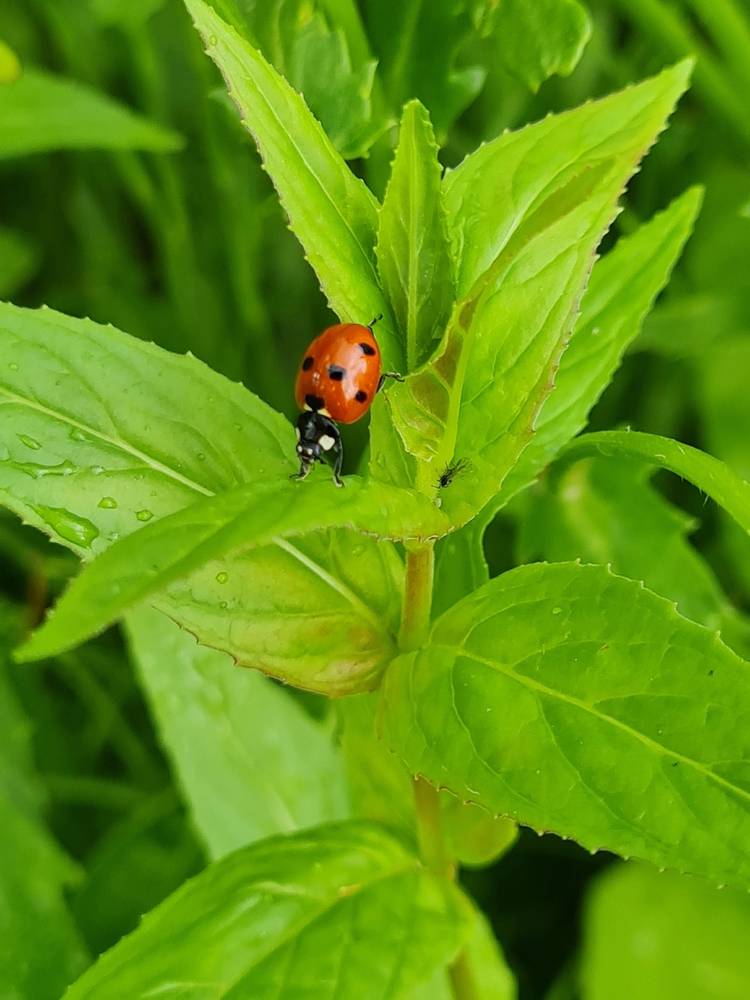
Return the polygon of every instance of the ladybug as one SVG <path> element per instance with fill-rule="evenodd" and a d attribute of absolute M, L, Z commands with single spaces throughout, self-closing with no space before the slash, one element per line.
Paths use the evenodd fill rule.
<path fill-rule="evenodd" d="M 302 411 L 296 424 L 298 442 L 296 449 L 301 469 L 291 477 L 302 480 L 309 474 L 316 460 L 331 465 L 336 486 L 344 486 L 340 476 L 343 460 L 343 448 L 337 423 L 349 424 L 357 421 L 367 412 L 386 378 L 403 379 L 399 374 L 391 372 L 382 373 L 380 351 L 372 329 L 380 316 L 367 325 L 352 323 L 335 324 L 326 329 L 307 347 L 298 371 L 295 390 L 296 402 Z"/>

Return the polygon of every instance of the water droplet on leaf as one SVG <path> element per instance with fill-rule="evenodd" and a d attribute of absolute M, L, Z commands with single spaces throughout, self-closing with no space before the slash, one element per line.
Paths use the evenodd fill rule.
<path fill-rule="evenodd" d="M 66 509 L 49 507 L 42 505 L 33 508 L 54 532 L 67 541 L 80 546 L 88 548 L 99 535 L 99 531 L 88 519 L 74 514 Z"/>
<path fill-rule="evenodd" d="M 106 496 L 99 501 L 98 507 L 104 509 L 115 509 L 119 506 L 115 498 Z"/>
<path fill-rule="evenodd" d="M 153 513 L 147 509 L 143 509 L 136 512 L 136 518 L 142 522 L 146 522 L 153 518 Z"/>
<path fill-rule="evenodd" d="M 39 450 L 41 446 L 39 442 L 29 436 L 23 434 L 19 434 L 18 436 L 20 440 L 24 445 L 33 450 Z"/>

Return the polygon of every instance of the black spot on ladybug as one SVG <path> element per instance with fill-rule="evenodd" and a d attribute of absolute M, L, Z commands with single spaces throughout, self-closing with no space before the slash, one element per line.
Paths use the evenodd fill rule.
<path fill-rule="evenodd" d="M 313 356 L 309 355 L 303 360 L 302 366 L 302 371 L 308 371 L 313 366 L 314 360 Z"/>
<path fill-rule="evenodd" d="M 358 390 L 355 395 L 355 399 L 360 403 L 364 403 L 368 398 L 367 393 L 363 390 Z"/>
<path fill-rule="evenodd" d="M 323 409 L 325 404 L 324 399 L 313 394 L 306 394 L 305 399 L 305 403 L 310 409 L 315 411 Z"/>
<path fill-rule="evenodd" d="M 369 344 L 365 342 L 361 342 L 359 345 L 363 353 L 368 356 L 374 356 L 376 353 L 375 349 Z"/>
<path fill-rule="evenodd" d="M 341 366 L 332 364 L 328 366 L 328 374 L 330 379 L 334 381 L 342 381 L 347 371 Z"/>

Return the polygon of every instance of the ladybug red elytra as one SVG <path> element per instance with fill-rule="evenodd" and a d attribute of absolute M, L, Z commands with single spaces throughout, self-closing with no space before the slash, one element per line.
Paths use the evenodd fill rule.
<path fill-rule="evenodd" d="M 381 354 L 371 327 L 382 317 L 377 317 L 368 325 L 350 323 L 336 324 L 326 329 L 310 344 L 303 357 L 296 380 L 295 395 L 298 406 L 303 410 L 297 421 L 297 453 L 300 460 L 300 470 L 292 478 L 305 479 L 316 461 L 327 462 L 332 468 L 336 486 L 344 486 L 340 476 L 343 460 L 343 449 L 337 423 L 351 424 L 361 418 L 368 410 L 386 378 L 390 377 L 400 380 L 401 376 L 394 372 L 381 373 Z"/>

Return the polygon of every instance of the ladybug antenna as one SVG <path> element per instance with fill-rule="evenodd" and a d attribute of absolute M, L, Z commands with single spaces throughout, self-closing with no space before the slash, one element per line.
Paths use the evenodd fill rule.
<path fill-rule="evenodd" d="M 377 315 L 367 326 L 371 330 L 379 321 L 383 319 L 383 315 L 382 313 Z"/>

